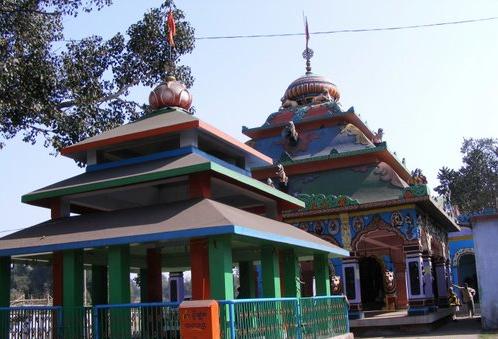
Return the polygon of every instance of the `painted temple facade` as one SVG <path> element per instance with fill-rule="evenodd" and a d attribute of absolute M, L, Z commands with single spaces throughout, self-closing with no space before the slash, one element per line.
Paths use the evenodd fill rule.
<path fill-rule="evenodd" d="M 345 293 L 350 301 L 350 318 L 362 318 L 364 310 L 408 309 L 408 314 L 423 314 L 447 305 L 447 293 L 451 267 L 447 233 L 460 230 L 453 220 L 430 197 L 426 181 L 420 170 L 410 172 L 396 156 L 388 150 L 386 142 L 382 140 L 382 128 L 374 133 L 361 120 L 352 107 L 344 111 L 339 104 L 340 94 L 338 88 L 325 77 L 312 73 L 308 57 L 306 74 L 293 81 L 285 91 L 280 109 L 270 115 L 260 127 L 251 128 L 243 127 L 243 133 L 251 139 L 246 143 L 271 158 L 275 164 L 251 168 L 253 176 L 283 189 L 306 203 L 306 207 L 287 209 L 282 213 L 285 221 L 350 252 L 351 257 L 331 260 L 330 264 L 332 288 L 335 293 Z M 303 266 L 303 294 L 312 295 L 312 270 Z"/>

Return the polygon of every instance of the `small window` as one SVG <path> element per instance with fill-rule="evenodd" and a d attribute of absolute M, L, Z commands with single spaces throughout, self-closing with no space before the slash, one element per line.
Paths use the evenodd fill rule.
<path fill-rule="evenodd" d="M 410 282 L 411 294 L 414 295 L 418 295 L 421 293 L 420 288 L 420 280 L 419 267 L 419 263 L 414 261 L 409 263 L 409 270 Z"/>
<path fill-rule="evenodd" d="M 355 276 L 354 267 L 346 267 L 345 270 L 345 275 L 346 293 L 348 300 L 352 300 L 356 299 L 355 280 Z"/>

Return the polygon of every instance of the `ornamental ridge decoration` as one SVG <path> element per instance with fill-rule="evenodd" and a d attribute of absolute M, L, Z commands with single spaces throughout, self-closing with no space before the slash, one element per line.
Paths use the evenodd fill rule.
<path fill-rule="evenodd" d="M 308 210 L 326 209 L 342 207 L 359 205 L 359 201 L 350 197 L 345 195 L 341 195 L 337 196 L 336 195 L 314 194 L 297 194 L 295 197 L 305 202 L 306 207 L 303 209 Z"/>
<path fill-rule="evenodd" d="M 410 198 L 426 196 L 429 194 L 428 191 L 427 185 L 423 184 L 418 184 L 404 188 L 400 197 L 406 199 Z"/>

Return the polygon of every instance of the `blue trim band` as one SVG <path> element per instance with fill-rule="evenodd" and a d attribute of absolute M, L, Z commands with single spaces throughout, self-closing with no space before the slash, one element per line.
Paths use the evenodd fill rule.
<path fill-rule="evenodd" d="M 273 233 L 254 230 L 243 226 L 234 225 L 234 233 L 240 235 L 251 237 L 287 244 L 295 245 L 300 247 L 322 251 L 329 253 L 335 254 L 341 256 L 349 256 L 349 251 L 344 249 L 335 247 L 322 245 L 313 243 L 309 241 L 301 240 L 294 238 L 278 236 L 277 238 Z"/>
<path fill-rule="evenodd" d="M 171 158 L 193 153 L 203 157 L 213 162 L 247 176 L 251 176 L 250 171 L 245 170 L 205 152 L 194 146 L 186 146 L 178 149 L 155 153 L 149 155 L 136 157 L 112 162 L 90 165 L 86 167 L 86 172 L 92 172 L 114 168 L 138 164 L 158 160 Z"/>
<path fill-rule="evenodd" d="M 167 232 L 154 233 L 141 235 L 127 236 L 113 238 L 83 241 L 67 243 L 36 246 L 23 248 L 15 248 L 0 250 L 0 256 L 11 256 L 25 254 L 31 254 L 75 249 L 101 247 L 116 245 L 121 245 L 135 243 L 144 243 L 158 241 L 176 240 L 188 238 L 230 234 L 235 234 L 265 240 L 298 246 L 304 248 L 316 250 L 334 254 L 340 256 L 349 256 L 349 252 L 341 248 L 316 244 L 312 242 L 300 240 L 295 238 L 278 236 L 273 233 L 254 230 L 247 227 L 235 225 L 222 225 L 218 226 Z"/>
<path fill-rule="evenodd" d="M 31 254 L 47 252 L 52 252 L 64 250 L 87 248 L 102 247 L 116 245 L 121 245 L 135 243 L 143 243 L 157 241 L 175 240 L 187 238 L 229 234 L 234 234 L 234 225 L 226 225 L 221 226 L 184 230 L 179 231 L 165 232 L 131 236 L 94 240 L 76 242 L 59 244 L 45 245 L 23 248 L 16 248 L 0 250 L 0 256 L 8 256 L 26 254 Z"/>
<path fill-rule="evenodd" d="M 173 150 L 155 153 L 149 155 L 136 157 L 112 162 L 90 165 L 86 167 L 86 172 L 93 172 L 113 168 L 137 164 L 151 161 L 170 158 L 179 156 L 189 154 L 194 152 L 192 146 L 188 146 L 186 147 L 180 148 Z"/>
<path fill-rule="evenodd" d="M 216 157 L 197 148 L 193 147 L 192 149 L 194 154 L 196 154 L 206 158 L 206 159 L 232 170 L 244 175 L 251 177 L 251 172 L 247 170 L 243 169 Z"/>

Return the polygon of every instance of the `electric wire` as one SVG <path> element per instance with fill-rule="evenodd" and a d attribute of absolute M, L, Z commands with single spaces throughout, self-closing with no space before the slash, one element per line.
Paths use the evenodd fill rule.
<path fill-rule="evenodd" d="M 441 26 L 463 24 L 480 22 L 498 20 L 498 16 L 492 17 L 473 19 L 469 19 L 456 21 L 442 22 L 437 23 L 423 24 L 400 26 L 376 27 L 371 28 L 349 29 L 309 32 L 310 35 L 325 35 L 329 34 L 352 33 L 371 32 L 400 30 L 424 28 Z M 302 36 L 306 33 L 281 33 L 277 34 L 264 34 L 242 35 L 211 36 L 206 36 L 196 37 L 196 40 L 209 40 L 232 39 L 255 38 L 289 37 L 294 36 Z"/>

